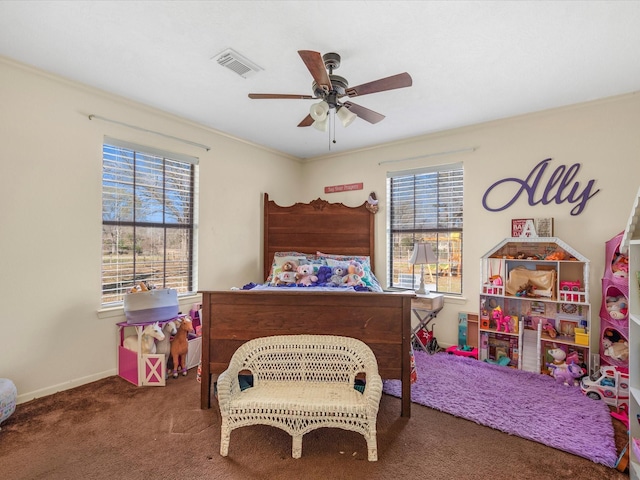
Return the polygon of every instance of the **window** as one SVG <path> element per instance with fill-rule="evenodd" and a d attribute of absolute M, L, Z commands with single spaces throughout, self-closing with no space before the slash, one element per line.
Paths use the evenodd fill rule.
<path fill-rule="evenodd" d="M 415 243 L 422 242 L 429 243 L 437 257 L 439 263 L 424 266 L 425 284 L 427 290 L 451 294 L 462 294 L 463 176 L 462 163 L 402 172 L 389 173 L 387 182 L 388 216 L 388 269 L 387 276 L 389 286 L 406 289 L 417 289 L 420 284 L 420 266 L 408 263 Z"/>
<path fill-rule="evenodd" d="M 179 294 L 193 291 L 194 190 L 197 159 L 139 146 L 106 137 L 103 147 L 102 244 L 102 305 L 121 302 L 127 290 L 143 280 L 157 288 L 174 288 Z"/>

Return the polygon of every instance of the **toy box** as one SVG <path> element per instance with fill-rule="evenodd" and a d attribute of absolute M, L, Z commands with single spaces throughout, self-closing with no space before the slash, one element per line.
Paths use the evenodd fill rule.
<path fill-rule="evenodd" d="M 132 293 L 125 295 L 124 300 L 124 310 L 127 321 L 130 324 L 150 322 L 161 322 L 170 320 L 178 316 L 179 311 L 177 295 L 177 291 L 173 289 L 155 289 L 144 292 Z"/>

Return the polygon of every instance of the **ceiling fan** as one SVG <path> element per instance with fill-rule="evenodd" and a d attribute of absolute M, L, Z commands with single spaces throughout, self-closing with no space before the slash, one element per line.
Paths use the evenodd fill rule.
<path fill-rule="evenodd" d="M 297 127 L 306 127 L 312 125 L 319 130 L 326 131 L 328 127 L 328 114 L 331 109 L 335 109 L 336 114 L 345 127 L 351 124 L 357 116 L 370 123 L 375 124 L 384 119 L 384 115 L 348 101 L 340 101 L 344 97 L 352 97 L 412 86 L 412 77 L 406 72 L 377 80 L 350 88 L 346 79 L 332 73 L 340 66 L 341 56 L 336 53 L 327 53 L 322 55 L 318 52 L 307 50 L 297 51 L 314 79 L 312 85 L 313 95 L 283 94 L 269 94 L 249 93 L 249 99 L 317 99 L 322 100 L 312 106 L 309 114 L 299 123 Z"/>

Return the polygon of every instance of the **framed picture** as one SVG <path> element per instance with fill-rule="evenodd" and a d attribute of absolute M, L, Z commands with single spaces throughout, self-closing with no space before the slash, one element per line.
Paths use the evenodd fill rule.
<path fill-rule="evenodd" d="M 537 218 L 534 222 L 536 232 L 538 237 L 554 237 L 554 218 Z"/>
<path fill-rule="evenodd" d="M 559 328 L 558 335 L 564 336 L 575 337 L 575 330 L 579 325 L 577 321 L 567 320 L 562 318 L 559 322 Z"/>
<path fill-rule="evenodd" d="M 535 226 L 534 219 L 511 219 L 511 237 L 537 237 Z"/>

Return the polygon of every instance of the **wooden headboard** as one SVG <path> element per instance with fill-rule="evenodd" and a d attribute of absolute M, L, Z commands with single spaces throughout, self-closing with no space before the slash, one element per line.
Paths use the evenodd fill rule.
<path fill-rule="evenodd" d="M 263 246 L 264 272 L 263 279 L 269 275 L 275 252 L 284 251 L 293 251 L 314 254 L 318 251 L 325 253 L 334 254 L 369 256 L 374 269 L 374 215 L 366 207 L 366 201 L 358 207 L 348 207 L 341 203 L 330 203 L 319 198 L 308 203 L 296 203 L 290 206 L 279 206 L 264 193 L 264 239 Z"/>

